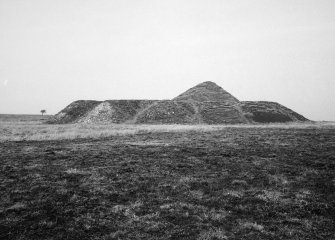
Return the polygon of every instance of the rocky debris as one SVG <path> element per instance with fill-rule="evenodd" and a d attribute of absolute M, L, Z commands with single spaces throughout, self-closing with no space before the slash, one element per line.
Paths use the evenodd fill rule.
<path fill-rule="evenodd" d="M 79 100 L 72 103 L 62 110 L 57 114 L 48 120 L 47 119 L 47 123 L 58 123 L 56 124 L 73 123 L 79 121 L 85 114 L 101 103 L 100 101 L 88 100 Z"/>
<path fill-rule="evenodd" d="M 157 101 L 149 100 L 109 100 L 101 103 L 94 108 L 90 111 L 85 114 L 78 122 L 85 123 L 98 122 L 117 123 L 121 123 L 132 120 L 137 113 L 149 105 L 153 105 L 152 104 Z"/>
<path fill-rule="evenodd" d="M 81 100 L 72 103 L 48 121 L 48 123 L 123 123 L 150 124 L 232 124 L 255 123 L 302 121 L 308 121 L 306 118 L 283 106 L 277 103 L 269 102 L 255 102 L 247 101 L 241 102 L 219 86 L 212 82 L 206 82 L 199 84 L 183 93 L 172 100 L 121 100 L 89 101 Z"/>

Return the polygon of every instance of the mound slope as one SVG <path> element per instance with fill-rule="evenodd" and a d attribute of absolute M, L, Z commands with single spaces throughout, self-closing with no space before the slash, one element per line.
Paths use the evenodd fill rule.
<path fill-rule="evenodd" d="M 245 112 L 248 119 L 255 122 L 265 123 L 278 122 L 305 121 L 309 120 L 303 116 L 284 106 L 280 104 L 275 102 L 259 101 L 258 102 L 254 101 L 245 101 L 240 103 L 244 112 Z"/>
<path fill-rule="evenodd" d="M 277 103 L 264 101 L 258 102 L 246 101 L 242 102 L 213 82 L 204 82 L 188 90 L 171 100 L 115 100 L 97 101 L 85 100 L 75 101 L 61 111 L 47 122 L 52 123 L 125 123 L 148 124 L 221 124 L 281 122 L 300 121 L 308 121 L 305 117 Z"/>
<path fill-rule="evenodd" d="M 131 121 L 135 117 L 137 113 L 155 102 L 154 100 L 108 100 L 101 103 L 94 108 L 90 111 L 85 114 L 82 118 L 77 121 L 80 122 L 85 123 L 98 122 L 122 123 L 127 121 Z"/>

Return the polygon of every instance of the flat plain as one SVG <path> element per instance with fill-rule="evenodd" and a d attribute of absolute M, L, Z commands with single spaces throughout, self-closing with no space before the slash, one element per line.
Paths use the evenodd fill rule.
<path fill-rule="evenodd" d="M 0 239 L 213 239 L 335 239 L 335 125 L 331 123 L 317 123 L 301 124 L 185 126 L 181 125 L 83 125 L 76 124 L 60 125 L 42 124 L 47 117 L 37 116 L 17 116 L 1 115 L 0 120 Z"/>

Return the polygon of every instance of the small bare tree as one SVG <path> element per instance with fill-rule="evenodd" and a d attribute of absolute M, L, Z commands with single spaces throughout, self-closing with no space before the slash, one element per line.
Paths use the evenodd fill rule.
<path fill-rule="evenodd" d="M 43 114 L 47 113 L 45 112 L 47 111 L 43 109 L 43 110 L 40 111 L 43 117 Z"/>

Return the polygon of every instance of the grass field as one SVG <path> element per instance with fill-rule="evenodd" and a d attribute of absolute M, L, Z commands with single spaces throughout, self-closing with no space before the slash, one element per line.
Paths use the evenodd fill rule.
<path fill-rule="evenodd" d="M 187 126 L 167 125 L 163 126 L 105 125 L 44 125 L 42 116 L 0 116 L 0 141 L 0 239 L 211 239 L 335 239 L 335 128 L 333 123 L 321 123 L 277 125 Z"/>
<path fill-rule="evenodd" d="M 8 115 L 0 114 L 0 142 L 11 141 L 35 141 L 54 140 L 77 139 L 82 139 L 86 138 L 93 139 L 99 139 L 113 136 L 117 136 L 148 133 L 167 132 L 183 132 L 188 131 L 205 132 L 222 130 L 228 128 L 277 128 L 286 129 L 290 128 L 295 129 L 306 129 L 335 128 L 335 122 L 318 122 L 296 123 L 256 124 L 214 125 L 178 125 L 174 124 L 166 125 L 152 125 L 112 124 L 46 124 L 44 123 L 50 116 L 32 115 Z"/>

